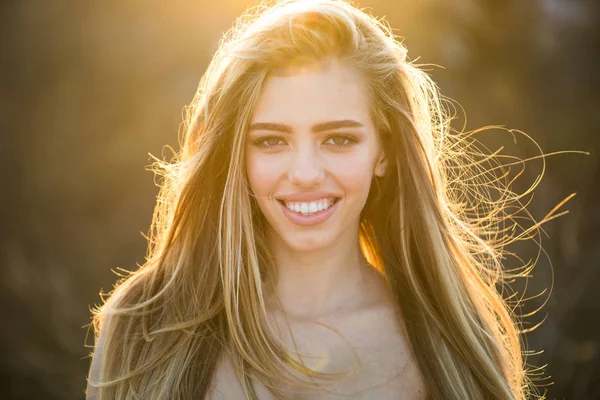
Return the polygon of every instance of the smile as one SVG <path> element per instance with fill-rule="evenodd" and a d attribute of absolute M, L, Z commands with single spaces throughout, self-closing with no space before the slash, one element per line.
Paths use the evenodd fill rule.
<path fill-rule="evenodd" d="M 287 202 L 283 200 L 279 201 L 291 211 L 305 215 L 311 215 L 323 210 L 326 210 L 334 204 L 338 199 L 336 198 L 326 198 L 318 200 L 309 202 Z"/>
<path fill-rule="evenodd" d="M 285 215 L 286 215 L 291 222 L 298 225 L 315 225 L 323 222 L 330 218 L 337 208 L 340 198 L 325 198 L 308 202 L 296 202 L 280 200 L 276 200 L 281 206 Z"/>

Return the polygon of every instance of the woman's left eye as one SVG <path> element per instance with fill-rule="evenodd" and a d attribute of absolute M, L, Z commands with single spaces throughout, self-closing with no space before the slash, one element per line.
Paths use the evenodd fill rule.
<path fill-rule="evenodd" d="M 343 135 L 336 135 L 328 138 L 324 143 L 329 144 L 337 146 L 346 146 L 351 144 L 356 141 L 350 137 Z"/>

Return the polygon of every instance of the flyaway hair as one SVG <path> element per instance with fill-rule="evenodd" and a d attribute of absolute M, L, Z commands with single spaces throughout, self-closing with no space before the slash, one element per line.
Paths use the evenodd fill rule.
<path fill-rule="evenodd" d="M 385 176 L 376 177 L 361 217 L 360 238 L 363 254 L 383 274 L 394 297 L 398 318 L 404 323 L 413 357 L 423 376 L 428 399 L 524 399 L 537 394 L 528 376 L 520 321 L 514 310 L 520 299 L 508 290 L 507 281 L 528 275 L 534 264 L 525 262 L 518 270 L 505 271 L 501 263 L 509 254 L 507 246 L 519 240 L 534 239 L 540 224 L 521 230 L 518 216 L 526 212 L 523 202 L 536 184 L 521 194 L 511 191 L 510 166 L 523 164 L 520 160 L 508 162 L 498 153 L 487 153 L 474 138 L 474 133 L 450 127 L 456 114 L 454 104 L 440 95 L 435 84 L 422 67 L 408 60 L 406 48 L 384 23 L 346 2 L 333 0 L 284 1 L 249 9 L 223 38 L 187 111 L 180 150 L 170 162 L 157 160 L 155 171 L 162 178 L 148 243 L 146 262 L 119 282 L 107 302 L 96 311 L 93 322 L 97 334 L 101 331 L 103 353 L 99 378 L 89 383 L 99 389 L 101 399 L 202 399 L 209 394 L 217 362 L 224 355 L 230 357 L 248 399 L 257 399 L 252 381 L 259 380 L 281 399 L 290 395 L 277 387 L 280 381 L 308 389 L 334 384 L 337 377 L 310 369 L 277 339 L 275 328 L 268 323 L 265 300 L 276 282 L 276 270 L 266 246 L 264 221 L 249 188 L 244 166 L 247 129 L 267 76 L 318 62 L 327 63 L 334 59 L 354 68 L 367 80 L 374 124 L 389 162 Z"/>

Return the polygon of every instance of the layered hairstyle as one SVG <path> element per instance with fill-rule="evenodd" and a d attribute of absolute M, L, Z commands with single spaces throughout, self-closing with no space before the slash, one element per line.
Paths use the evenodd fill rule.
<path fill-rule="evenodd" d="M 422 374 L 428 399 L 523 399 L 536 393 L 527 373 L 520 321 L 506 293 L 506 280 L 530 273 L 531 264 L 509 272 L 501 265 L 506 245 L 532 232 L 517 235 L 506 229 L 514 215 L 507 211 L 522 199 L 503 178 L 504 169 L 481 151 L 472 133 L 451 128 L 456 108 L 442 96 L 425 70 L 408 59 L 406 49 L 386 24 L 345 1 L 335 0 L 285 1 L 252 9 L 244 14 L 223 38 L 187 111 L 180 150 L 171 161 L 157 160 L 155 171 L 162 177 L 150 235 L 146 262 L 119 282 L 107 302 L 96 310 L 93 321 L 96 337 L 101 330 L 103 346 L 99 377 L 88 384 L 99 388 L 100 399 L 179 399 L 202 398 L 208 394 L 219 357 L 228 353 L 247 398 L 257 399 L 252 379 L 259 379 L 279 397 L 286 397 L 277 387 L 277 381 L 309 386 L 328 375 L 308 368 L 281 345 L 267 319 L 266 298 L 274 289 L 277 270 L 266 246 L 265 223 L 249 187 L 244 164 L 247 130 L 264 83 L 270 73 L 284 68 L 335 59 L 357 70 L 367 82 L 372 117 L 389 164 L 384 177 L 375 177 L 360 222 L 360 244 L 366 259 L 382 273 L 393 296 L 398 318 L 404 323 L 413 358 Z"/>

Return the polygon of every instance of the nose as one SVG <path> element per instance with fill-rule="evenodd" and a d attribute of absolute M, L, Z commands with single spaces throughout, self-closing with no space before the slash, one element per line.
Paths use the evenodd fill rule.
<path fill-rule="evenodd" d="M 323 181 L 325 174 L 321 158 L 317 151 L 311 146 L 303 146 L 293 153 L 290 168 L 289 166 L 288 177 L 290 181 L 297 186 L 307 189 L 313 188 L 317 186 Z"/>

